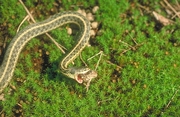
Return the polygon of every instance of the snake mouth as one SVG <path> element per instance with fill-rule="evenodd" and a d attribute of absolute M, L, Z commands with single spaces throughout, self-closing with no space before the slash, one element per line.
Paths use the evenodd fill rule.
<path fill-rule="evenodd" d="M 82 84 L 83 83 L 83 79 L 81 74 L 77 74 L 76 76 L 75 74 L 75 79 L 78 83 Z"/>
<path fill-rule="evenodd" d="M 82 84 L 83 82 L 88 83 L 86 82 L 92 81 L 90 80 L 97 77 L 97 72 L 93 70 L 91 70 L 85 73 L 82 73 L 76 74 L 75 73 L 74 78 L 78 83 Z"/>

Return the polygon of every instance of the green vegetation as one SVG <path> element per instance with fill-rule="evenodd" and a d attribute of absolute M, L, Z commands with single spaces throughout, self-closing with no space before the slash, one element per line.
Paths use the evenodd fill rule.
<path fill-rule="evenodd" d="M 91 47 L 86 47 L 81 56 L 86 60 L 100 51 L 104 51 L 104 55 L 97 70 L 98 74 L 98 78 L 94 79 L 91 83 L 90 90 L 86 93 L 85 87 L 62 75 L 58 67 L 59 63 L 63 56 L 62 52 L 53 44 L 47 36 L 43 35 L 37 37 L 31 40 L 23 50 L 19 58 L 13 79 L 10 84 L 16 88 L 10 91 L 12 87 L 8 86 L 4 91 L 5 97 L 5 101 L 0 101 L 0 113 L 9 116 L 58 116 L 71 116 L 75 117 L 96 116 L 104 117 L 125 116 L 176 116 L 180 115 L 179 109 L 180 105 L 179 99 L 180 95 L 178 91 L 180 87 L 180 53 L 179 49 L 180 43 L 180 38 L 179 23 L 159 28 L 157 23 L 152 14 L 147 13 L 142 15 L 139 9 L 138 4 L 150 7 L 153 10 L 161 9 L 160 0 L 155 1 L 157 2 L 145 0 L 141 2 L 134 0 L 127 2 L 127 0 L 89 0 L 89 2 L 78 0 L 62 0 L 62 3 L 57 6 L 52 3 L 56 0 L 43 0 L 39 2 L 36 0 L 26 0 L 25 5 L 36 14 L 34 16 L 37 21 L 45 20 L 49 15 L 57 13 L 59 9 L 64 10 L 76 10 L 80 8 L 90 9 L 97 4 L 100 8 L 95 15 L 95 20 L 101 23 L 101 27 L 102 35 L 98 36 L 94 39 Z M 14 0 L 0 1 L 0 11 L 1 17 L 0 22 L 1 26 L 7 27 L 8 39 L 9 43 L 16 33 L 17 27 L 26 15 L 25 11 L 20 3 Z M 72 47 L 73 39 L 66 32 L 65 28 L 61 28 L 61 31 L 57 30 L 51 31 L 50 34 L 61 44 L 68 48 Z M 86 61 L 90 68 L 94 68 L 98 60 L 97 56 L 90 61 Z M 74 62 L 78 65 L 84 65 L 78 57 Z M 22 27 L 28 25 L 27 21 Z M 176 4 L 175 0 L 171 2 Z M 167 104 L 171 101 L 170 105 Z"/>

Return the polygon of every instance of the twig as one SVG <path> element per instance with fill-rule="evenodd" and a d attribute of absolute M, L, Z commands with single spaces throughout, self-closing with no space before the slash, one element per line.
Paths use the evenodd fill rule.
<path fill-rule="evenodd" d="M 149 13 L 152 12 L 152 11 L 147 8 L 146 7 L 141 5 L 142 4 L 137 4 L 138 6 L 139 7 L 145 10 Z"/>
<path fill-rule="evenodd" d="M 0 113 L 1 117 L 2 115 L 1 114 L 5 111 L 2 109 Z"/>
<path fill-rule="evenodd" d="M 91 60 L 91 59 L 100 54 L 101 54 L 102 51 L 100 51 L 100 52 L 91 57 L 87 59 L 87 61 Z"/>
<path fill-rule="evenodd" d="M 177 0 L 176 1 L 176 5 L 177 3 L 178 8 L 180 8 L 180 6 Z"/>
<path fill-rule="evenodd" d="M 80 55 L 79 54 L 81 61 L 85 64 L 83 65 L 88 66 L 84 60 L 83 60 L 81 52 Z"/>
<path fill-rule="evenodd" d="M 117 67 L 117 68 L 122 69 L 122 67 L 116 64 L 115 64 L 110 61 L 105 61 L 108 63 L 112 65 L 118 66 Z"/>
<path fill-rule="evenodd" d="M 138 47 L 144 44 L 144 42 L 139 44 L 138 43 L 134 46 L 132 46 L 129 48 L 120 53 L 120 55 L 121 55 L 132 49 L 133 50 L 134 50 Z"/>
<path fill-rule="evenodd" d="M 179 91 L 180 87 L 180 85 L 176 91 L 175 91 L 174 95 L 173 95 L 168 103 L 164 109 L 164 110 L 167 109 L 173 100 L 178 91 Z M 163 112 L 160 113 L 163 114 Z"/>
<path fill-rule="evenodd" d="M 92 79 L 91 79 L 87 82 L 86 87 L 86 92 L 88 92 L 90 85 L 90 83 Z"/>
<path fill-rule="evenodd" d="M 122 52 L 120 53 L 120 57 L 121 56 L 128 51 L 132 49 L 133 48 L 129 48 L 127 49 L 126 49 Z"/>
<path fill-rule="evenodd" d="M 105 100 L 98 101 L 98 105 L 103 102 L 106 102 L 114 99 L 107 99 Z"/>
<path fill-rule="evenodd" d="M 129 35 L 135 44 L 138 45 L 138 44 L 134 38 L 129 34 Z"/>
<path fill-rule="evenodd" d="M 10 84 L 9 85 L 11 88 L 12 89 L 16 91 L 16 87 L 14 85 Z"/>
<path fill-rule="evenodd" d="M 166 9 L 168 9 L 168 8 L 163 1 L 160 1 L 160 5 Z"/>
<path fill-rule="evenodd" d="M 29 15 L 27 15 L 22 21 L 19 25 L 17 29 L 17 32 L 19 32 L 20 28 L 25 21 L 29 18 Z"/>
<path fill-rule="evenodd" d="M 125 42 L 121 40 L 119 40 L 119 42 L 124 44 L 125 45 L 127 46 L 125 47 L 129 47 L 134 48 L 132 46 Z"/>
<path fill-rule="evenodd" d="M 97 66 L 98 67 L 103 54 L 103 51 L 100 51 L 100 56 L 95 68 L 95 70 L 97 70 Z"/>
<path fill-rule="evenodd" d="M 65 48 L 65 47 L 59 45 L 61 44 L 59 44 L 47 33 L 45 33 L 52 41 L 62 52 L 64 55 L 65 53 L 65 52 L 62 48 L 62 47 Z M 33 17 L 29 11 L 26 7 L 24 3 L 23 4 L 22 0 L 19 0 L 19 1 L 23 6 L 30 18 L 35 24 L 36 22 Z"/>
<path fill-rule="evenodd" d="M 180 12 L 178 12 L 178 13 L 174 15 L 170 18 L 174 19 L 177 15 L 177 14 L 180 15 Z"/>
<path fill-rule="evenodd" d="M 164 0 L 164 1 L 168 6 L 178 17 L 179 19 L 180 17 L 180 16 L 176 10 L 169 4 L 167 0 Z"/>
<path fill-rule="evenodd" d="M 97 69 L 97 68 L 99 65 L 100 61 L 102 57 L 103 54 L 104 56 L 103 51 L 100 51 L 100 52 L 89 58 L 86 60 L 88 61 L 95 57 L 96 55 L 97 57 L 100 53 L 100 56 L 95 68 L 96 71 Z"/>
<path fill-rule="evenodd" d="M 114 100 L 119 98 L 119 96 L 118 96 L 114 98 L 111 98 L 103 100 L 97 102 L 98 104 L 98 105 L 103 102 L 108 102 L 106 101 Z"/>
<path fill-rule="evenodd" d="M 169 102 L 168 103 L 165 108 L 167 109 L 171 103 L 175 96 L 179 90 L 178 88 L 176 91 Z M 180 86 L 178 87 L 179 89 L 180 87 Z"/>
<path fill-rule="evenodd" d="M 22 105 L 19 103 L 17 103 L 18 106 L 22 108 Z"/>

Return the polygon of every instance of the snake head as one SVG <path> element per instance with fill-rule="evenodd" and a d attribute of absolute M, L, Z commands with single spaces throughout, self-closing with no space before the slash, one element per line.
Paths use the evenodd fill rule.
<path fill-rule="evenodd" d="M 82 84 L 82 83 L 86 83 L 93 79 L 94 78 L 98 77 L 97 76 L 97 72 L 86 67 L 77 68 L 75 67 L 71 67 L 70 69 L 69 67 L 65 74 L 66 75 L 71 78 L 75 80 L 79 83 Z"/>
<path fill-rule="evenodd" d="M 93 70 L 90 70 L 85 73 L 80 73 L 76 75 L 75 76 L 75 80 L 79 83 L 86 83 L 93 79 L 94 78 L 98 77 L 97 76 L 97 72 Z"/>

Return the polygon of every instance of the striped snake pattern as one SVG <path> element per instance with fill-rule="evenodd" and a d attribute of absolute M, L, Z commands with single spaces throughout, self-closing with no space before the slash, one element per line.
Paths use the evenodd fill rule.
<path fill-rule="evenodd" d="M 30 25 L 18 32 L 14 38 L 13 38 L 8 47 L 0 67 L 0 92 L 4 91 L 3 90 L 8 84 L 12 78 L 13 77 L 13 73 L 15 69 L 20 53 L 23 48 L 32 38 L 52 30 L 57 28 L 65 24 L 72 23 L 76 24 L 79 28 L 80 30 L 77 42 L 77 43 L 73 48 L 62 60 L 59 65 L 61 69 L 62 73 L 71 78 L 76 80 L 79 83 L 87 82 L 91 79 L 97 77 L 97 72 L 86 67 L 69 67 L 68 69 L 68 65 L 75 59 L 76 59 L 87 44 L 89 40 L 90 36 L 90 22 L 82 15 L 76 12 L 66 11 L 68 12 L 63 12 L 56 14 L 41 22 Z"/>

